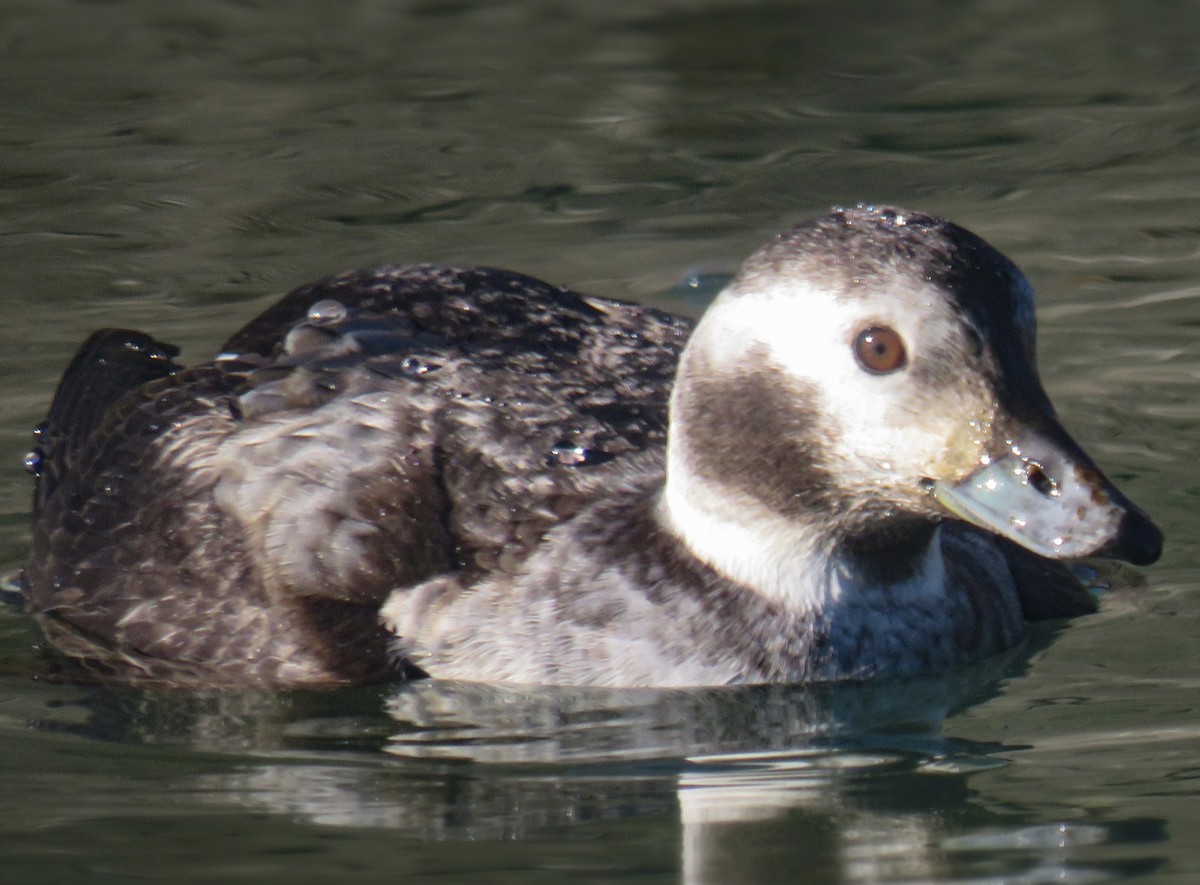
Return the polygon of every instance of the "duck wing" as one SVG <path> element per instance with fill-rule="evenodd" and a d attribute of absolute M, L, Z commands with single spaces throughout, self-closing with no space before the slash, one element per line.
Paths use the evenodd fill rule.
<path fill-rule="evenodd" d="M 46 488 L 35 525 L 34 557 L 26 574 L 33 609 L 137 657 L 211 663 L 225 681 L 327 681 L 386 672 L 387 640 L 378 627 L 377 607 L 389 592 L 449 571 L 465 580 L 521 562 L 551 525 L 578 512 L 599 491 L 660 473 L 670 381 L 691 322 L 636 305 L 583 296 L 505 271 L 420 265 L 346 274 L 297 289 L 233 335 L 213 362 L 143 383 L 128 382 L 104 408 L 75 411 L 76 396 L 57 398 L 50 414 L 67 416 L 85 456 L 47 465 L 59 479 Z"/>

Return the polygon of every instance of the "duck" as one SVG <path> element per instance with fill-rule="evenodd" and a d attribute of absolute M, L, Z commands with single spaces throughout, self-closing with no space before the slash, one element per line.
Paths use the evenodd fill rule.
<path fill-rule="evenodd" d="M 28 460 L 34 480 L 32 552 L 21 579 L 28 606 L 60 658 L 99 678 L 198 686 L 318 687 L 425 678 L 553 686 L 684 687 L 900 678 L 961 667 L 1018 645 L 1031 623 L 1093 612 L 1096 600 L 1071 568 L 1076 560 L 1102 556 L 1147 566 L 1159 557 L 1164 537 L 1151 518 L 1110 481 L 1061 424 L 1036 372 L 1034 291 L 1018 267 L 975 234 L 935 215 L 863 203 L 806 221 L 777 236 L 748 259 L 697 321 L 637 303 L 579 293 L 507 270 L 404 263 L 342 274 L 297 288 L 231 336 L 212 360 L 185 368 L 176 348 L 139 331 L 106 328 L 91 335 L 67 366 Z"/>

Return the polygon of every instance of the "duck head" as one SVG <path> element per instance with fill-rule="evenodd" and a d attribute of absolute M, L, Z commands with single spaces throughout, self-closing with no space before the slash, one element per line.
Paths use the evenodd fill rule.
<path fill-rule="evenodd" d="M 900 209 L 857 207 L 810 221 L 781 236 L 751 257 L 702 318 L 682 358 L 673 395 L 665 503 L 669 521 L 694 550 L 734 578 L 762 583 L 762 569 L 749 563 L 756 556 L 784 558 L 795 543 L 868 543 L 919 536 L 951 517 L 1014 541 L 1037 555 L 1057 560 L 1106 555 L 1145 565 L 1159 557 L 1163 536 L 1148 516 L 1113 485 L 1060 423 L 1036 373 L 1034 293 L 1018 267 L 970 232 L 941 219 Z M 713 551 L 741 543 L 758 551 Z"/>

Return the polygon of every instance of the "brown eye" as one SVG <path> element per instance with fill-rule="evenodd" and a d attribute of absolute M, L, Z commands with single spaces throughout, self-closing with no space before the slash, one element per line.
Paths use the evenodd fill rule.
<path fill-rule="evenodd" d="M 891 328 L 879 326 L 867 328 L 859 333 L 854 342 L 855 357 L 863 369 L 874 374 L 886 374 L 894 372 L 904 367 L 906 363 L 906 353 L 903 341 L 899 334 Z"/>

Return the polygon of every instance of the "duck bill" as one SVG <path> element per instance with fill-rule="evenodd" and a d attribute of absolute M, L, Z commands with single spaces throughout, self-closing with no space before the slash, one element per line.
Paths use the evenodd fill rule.
<path fill-rule="evenodd" d="M 947 511 L 964 521 L 1007 538 L 1038 555 L 1056 560 L 1106 555 L 1144 566 L 1160 558 L 1162 532 L 1139 507 L 1122 494 L 1102 473 L 1071 437 L 1055 422 L 1041 431 L 1023 433 L 1020 439 L 1009 440 L 1009 451 L 988 460 L 966 479 L 956 483 L 933 482 L 932 495 Z"/>

